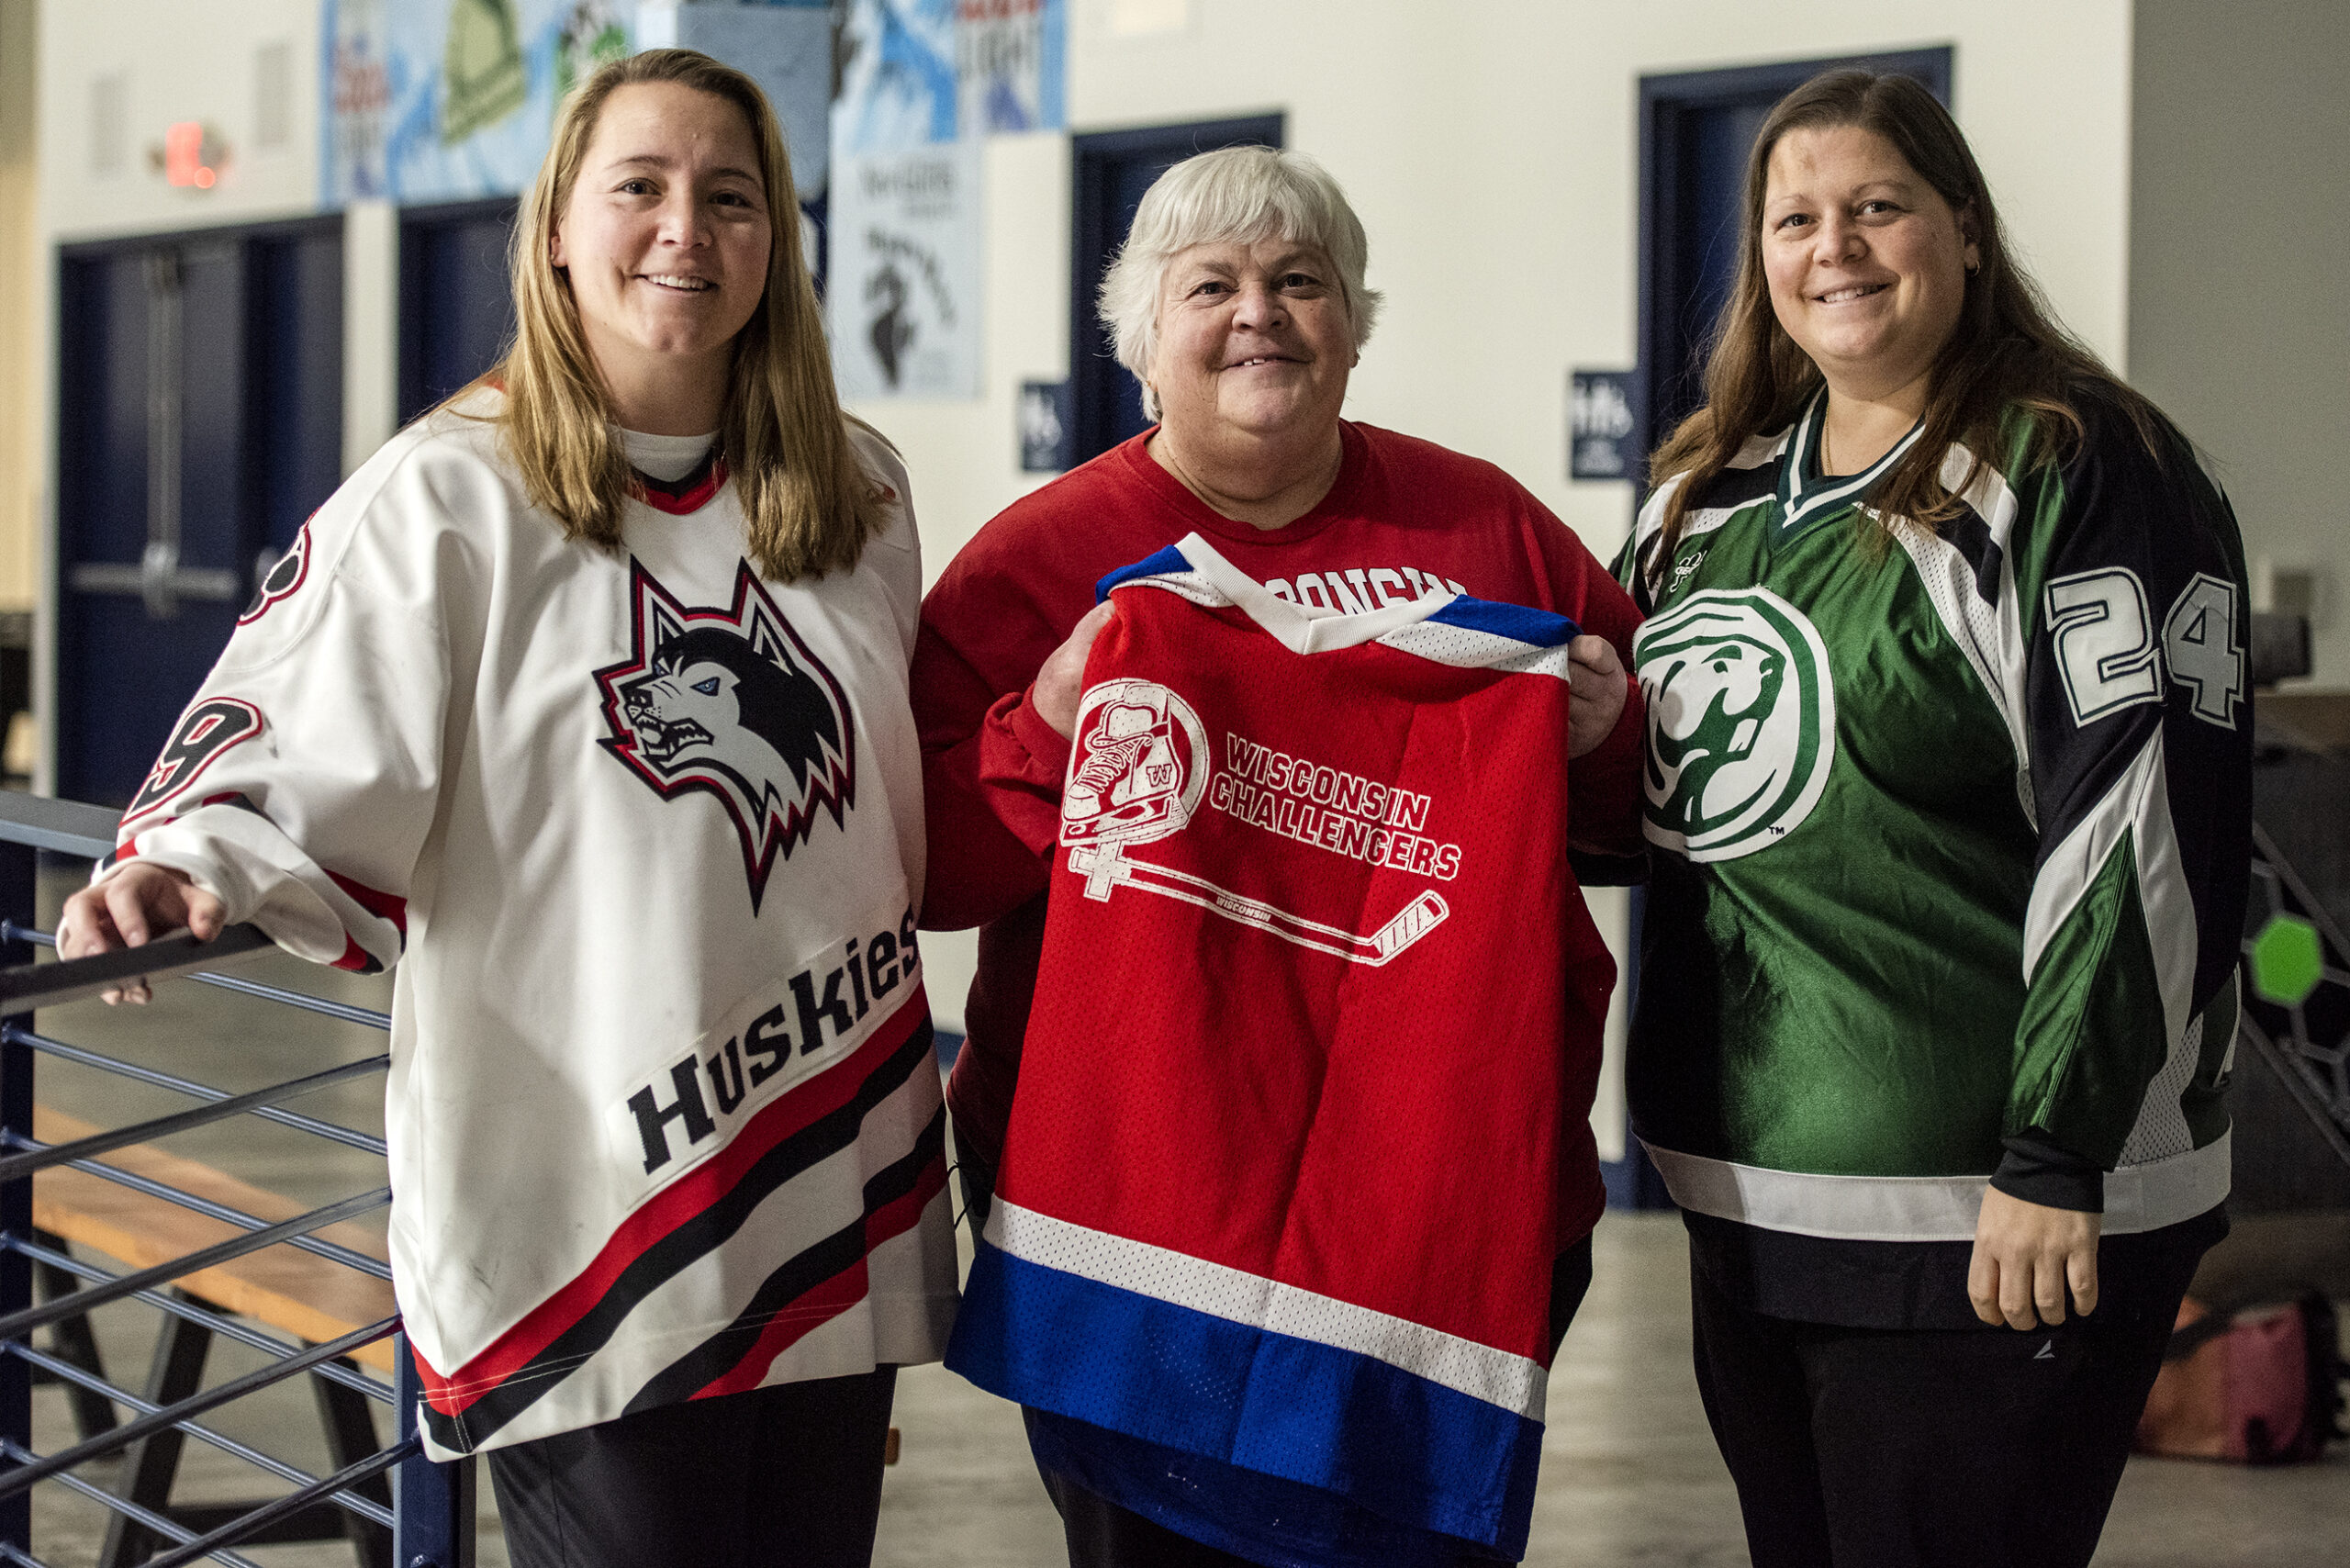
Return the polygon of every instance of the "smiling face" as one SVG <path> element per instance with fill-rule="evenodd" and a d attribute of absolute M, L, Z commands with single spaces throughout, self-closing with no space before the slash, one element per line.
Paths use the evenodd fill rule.
<path fill-rule="evenodd" d="M 1790 129 L 1771 151 L 1762 213 L 1762 256 L 1774 312 L 1785 331 L 1822 372 L 1833 395 L 1884 399 L 1924 376 L 1958 326 L 1968 272 L 1979 260 L 1968 217 L 1953 208 L 1881 135 L 1857 126 Z"/>
<path fill-rule="evenodd" d="M 583 331 L 624 426 L 656 433 L 698 434 L 712 428 L 724 395 L 731 343 L 761 304 L 774 236 L 752 128 L 739 109 L 721 97 L 676 84 L 655 82 L 618 87 L 605 102 L 549 249 L 554 265 L 566 271 Z"/>
<path fill-rule="evenodd" d="M 1277 237 L 1245 244 L 1237 241 L 1195 245 L 1174 255 L 1162 273 L 1156 345 L 1148 378 L 1160 402 L 1163 425 L 1188 443 L 1209 444 L 1233 437 L 1335 433 L 1356 351 L 1353 327 L 1336 269 L 1320 250 Z"/>

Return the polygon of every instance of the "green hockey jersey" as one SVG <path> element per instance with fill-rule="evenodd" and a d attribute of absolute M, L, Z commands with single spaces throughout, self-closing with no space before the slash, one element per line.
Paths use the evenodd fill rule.
<path fill-rule="evenodd" d="M 1896 521 L 1888 541 L 1858 509 L 1917 432 L 1865 474 L 1827 477 L 1818 465 L 1824 393 L 1788 431 L 1755 440 L 1695 498 L 1670 550 L 1661 526 L 1673 479 L 1645 506 L 1618 570 L 1648 617 L 1632 655 L 1647 702 L 1646 832 L 1654 847 L 1627 1081 L 1635 1128 L 1684 1209 L 1807 1237 L 1909 1242 L 1971 1238 L 1985 1184 L 2012 1142 L 2061 1150 L 2103 1167 L 2107 1232 L 2147 1231 L 2206 1213 L 2227 1195 L 2230 1155 L 2221 1092 L 2235 1031 L 2235 966 L 2248 874 L 2251 725 L 2242 543 L 2225 499 L 2174 431 L 2159 462 L 2121 410 L 2091 392 L 2080 403 L 2088 433 L 2068 460 L 2024 469 L 2020 420 L 2000 454 L 1978 467 L 1953 447 L 1942 472 L 1967 509 L 1935 531 Z"/>

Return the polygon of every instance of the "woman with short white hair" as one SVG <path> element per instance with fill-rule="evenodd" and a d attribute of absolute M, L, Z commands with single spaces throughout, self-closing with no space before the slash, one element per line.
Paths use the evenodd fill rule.
<path fill-rule="evenodd" d="M 979 962 L 949 1094 L 972 1212 L 986 1217 L 1006 1140 L 1045 943 L 1048 884 L 1088 655 L 1116 608 L 1095 598 L 1104 577 L 1176 545 L 1220 557 L 1240 599 L 1323 627 L 1391 623 L 1474 599 L 1548 611 L 1562 640 L 1573 696 L 1553 770 L 1531 787 L 1539 810 L 1571 812 L 1574 841 L 1601 850 L 1636 847 L 1639 707 L 1621 660 L 1638 620 L 1630 602 L 1572 532 L 1524 487 L 1489 463 L 1341 416 L 1350 377 L 1382 304 L 1366 282 L 1366 235 L 1336 181 L 1308 157 L 1260 147 L 1231 147 L 1178 162 L 1151 187 L 1101 291 L 1101 308 L 1157 426 L 1025 498 L 989 522 L 949 566 L 926 599 L 912 678 L 924 752 L 930 874 L 924 925 L 980 928 Z M 1490 1540 L 1430 1527 L 1402 1495 L 1365 1495 L 1321 1455 L 1303 1455 L 1287 1475 L 1085 1420 L 1032 1398 L 1028 1430 L 1047 1486 L 1063 1516 L 1071 1563 L 1436 1563 L 1516 1556 L 1506 1526 Z M 1528 1359 L 1546 1363 L 1589 1281 L 1589 1233 L 1605 1202 L 1587 1120 L 1613 965 L 1564 871 L 1535 898 L 1560 898 L 1557 929 L 1537 935 L 1535 952 L 1555 940 L 1559 968 L 1525 964 L 1491 980 L 1487 1047 L 1539 1057 L 1558 1084 L 1548 1103 L 1495 1106 L 1494 1121 L 1539 1119 L 1554 1159 L 1487 1173 L 1522 1232 L 1540 1231 L 1532 1275 Z M 1154 1006 L 1151 996 L 1102 994 L 1099 1067 L 1102 1101 L 1132 1092 L 1119 1057 L 1119 1009 Z M 1380 1239 L 1396 1277 L 1477 1275 L 1463 1290 L 1514 1291 L 1427 1254 L 1399 1228 Z M 1512 1034 L 1516 987 L 1565 994 L 1563 1041 Z M 1322 1049 L 1326 1042 L 1300 1039 L 1267 1048 Z M 1082 1330 L 1035 1320 L 1037 1334 Z M 1181 1141 L 1173 1121 L 1147 1132 Z"/>

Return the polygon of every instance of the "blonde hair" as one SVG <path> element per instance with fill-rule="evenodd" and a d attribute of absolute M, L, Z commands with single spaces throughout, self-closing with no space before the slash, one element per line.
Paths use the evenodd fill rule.
<path fill-rule="evenodd" d="M 1322 250 L 1337 269 L 1358 353 L 1368 342 L 1383 297 L 1366 286 L 1366 233 L 1337 183 L 1318 162 L 1302 153 L 1252 145 L 1218 149 L 1178 162 L 1158 177 L 1144 195 L 1129 234 L 1104 276 L 1099 294 L 1100 318 L 1112 334 L 1118 361 L 1140 381 L 1146 414 L 1156 420 L 1160 410 L 1147 375 L 1156 348 L 1159 296 L 1167 266 L 1178 253 L 1199 244 L 1229 242 L 1250 243 L 1274 237 Z"/>
<path fill-rule="evenodd" d="M 853 566 L 882 521 L 883 490 L 858 462 L 836 394 L 821 314 L 800 241 L 800 223 L 786 148 L 766 95 L 749 77 L 696 50 L 654 50 L 605 64 L 566 100 L 513 234 L 510 261 L 517 334 L 502 362 L 476 384 L 502 386 L 505 404 L 494 418 L 532 501 L 558 521 L 567 538 L 616 549 L 632 481 L 601 375 L 586 341 L 566 274 L 553 265 L 550 250 L 606 101 L 621 87 L 671 83 L 711 95 L 740 108 L 752 132 L 773 230 L 765 296 L 736 340 L 718 442 L 744 513 L 750 551 L 764 577 L 782 582 Z"/>

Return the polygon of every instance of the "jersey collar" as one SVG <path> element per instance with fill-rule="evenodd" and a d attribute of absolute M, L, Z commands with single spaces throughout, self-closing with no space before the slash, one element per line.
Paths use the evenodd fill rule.
<path fill-rule="evenodd" d="M 1363 612 L 1347 613 L 1329 608 L 1302 605 L 1282 599 L 1232 565 L 1196 532 L 1143 561 L 1102 579 L 1097 596 L 1104 598 L 1119 585 L 1143 578 L 1167 579 L 1191 574 L 1204 588 L 1237 608 L 1293 654 L 1308 655 L 1362 645 L 1397 630 L 1425 622 L 1455 601 L 1459 595 L 1435 594 Z"/>
<path fill-rule="evenodd" d="M 1779 485 L 1781 517 L 1775 532 L 1779 539 L 1788 538 L 1818 521 L 1855 503 L 1914 445 L 1924 427 L 1920 419 L 1876 462 L 1860 474 L 1830 476 L 1820 473 L 1820 455 L 1828 393 L 1824 384 L 1804 410 L 1793 431 Z"/>
<path fill-rule="evenodd" d="M 706 505 L 723 487 L 730 475 L 715 443 L 693 471 L 675 481 L 663 481 L 631 467 L 631 488 L 635 497 L 653 509 L 672 515 L 689 515 Z"/>

